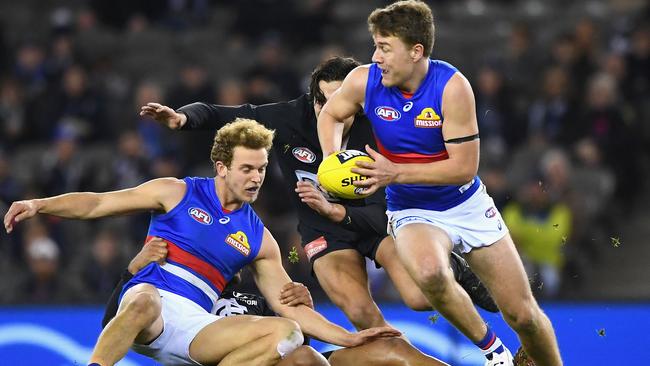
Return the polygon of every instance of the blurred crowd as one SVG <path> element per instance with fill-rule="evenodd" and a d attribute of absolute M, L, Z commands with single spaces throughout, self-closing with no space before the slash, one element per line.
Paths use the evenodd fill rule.
<path fill-rule="evenodd" d="M 197 101 L 230 105 L 248 103 L 259 104 L 292 99 L 305 91 L 309 71 L 320 61 L 335 54 L 355 57 L 369 63 L 373 45 L 364 23 L 369 11 L 387 1 L 300 0 L 286 1 L 261 0 L 55 1 L 44 5 L 35 0 L 0 3 L 0 213 L 16 200 L 80 191 L 104 191 L 130 187 L 159 176 L 213 175 L 209 161 L 212 134 L 204 132 L 172 132 L 138 115 L 140 105 L 154 101 L 176 108 Z M 469 78 L 475 92 L 482 149 L 480 174 L 508 224 L 539 298 L 570 298 L 580 291 L 587 268 L 600 260 L 599 247 L 625 218 L 639 209 L 638 193 L 647 187 L 645 166 L 650 155 L 650 18 L 645 2 L 574 2 L 582 16 L 576 17 L 558 1 L 432 2 L 439 32 L 433 56 L 453 63 Z M 83 222 L 40 216 L 20 224 L 13 235 L 0 234 L 0 304 L 103 303 L 145 237 L 149 215 L 140 215 Z M 255 208 L 279 241 L 286 258 L 294 246 L 302 258 L 299 264 L 284 263 L 294 278 L 317 288 L 297 238 L 296 220 L 287 195 L 295 194 L 272 167 Z M 382 300 L 397 299 L 383 273 L 369 269 L 374 293 Z"/>

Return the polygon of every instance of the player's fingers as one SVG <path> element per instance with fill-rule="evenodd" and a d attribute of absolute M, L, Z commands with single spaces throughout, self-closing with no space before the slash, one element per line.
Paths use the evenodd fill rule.
<path fill-rule="evenodd" d="M 161 104 L 153 102 L 150 102 L 145 105 L 155 110 L 156 109 L 161 108 L 162 106 Z"/>
<path fill-rule="evenodd" d="M 293 282 L 289 282 L 282 286 L 281 292 L 289 291 L 289 290 L 293 289 L 296 285 L 297 284 Z"/>
<path fill-rule="evenodd" d="M 30 212 L 26 210 L 19 213 L 14 217 L 13 221 L 14 223 L 22 221 L 32 216 Z"/>
<path fill-rule="evenodd" d="M 369 146 L 367 143 L 365 146 L 365 148 L 367 152 L 370 156 L 372 158 L 375 160 L 380 154 Z"/>
<path fill-rule="evenodd" d="M 352 173 L 358 174 L 366 176 L 374 176 L 374 172 L 376 172 L 372 169 L 370 169 L 358 167 L 353 167 L 350 169 Z"/>
<path fill-rule="evenodd" d="M 364 188 L 368 188 L 377 183 L 378 182 L 377 178 L 372 177 L 362 180 L 354 181 L 353 184 L 354 186 Z"/>
<path fill-rule="evenodd" d="M 372 162 L 362 161 L 356 161 L 355 164 L 357 167 L 362 168 L 370 169 L 374 169 L 376 163 Z"/>

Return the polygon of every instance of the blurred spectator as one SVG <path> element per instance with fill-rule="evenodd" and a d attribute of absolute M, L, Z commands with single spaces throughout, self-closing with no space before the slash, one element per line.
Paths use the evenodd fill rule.
<path fill-rule="evenodd" d="M 576 141 L 583 137 L 591 137 L 606 158 L 606 163 L 614 170 L 618 181 L 616 195 L 629 204 L 633 204 L 639 177 L 641 173 L 640 168 L 641 149 L 639 137 L 635 132 L 629 121 L 624 120 L 620 105 L 618 101 L 618 90 L 613 77 L 602 72 L 591 79 L 586 100 L 586 108 L 573 131 L 572 141 Z"/>
<path fill-rule="evenodd" d="M 7 148 L 12 148 L 23 139 L 27 128 L 25 120 L 24 105 L 25 101 L 21 84 L 16 80 L 10 79 L 0 80 L 0 146 L 4 146 Z"/>
<path fill-rule="evenodd" d="M 151 178 L 150 171 L 151 161 L 147 156 L 145 147 L 139 134 L 132 130 L 127 130 L 122 133 L 119 139 L 117 156 L 113 160 L 113 166 L 114 178 L 112 186 L 117 189 L 123 189 L 136 186 L 143 183 Z"/>
<path fill-rule="evenodd" d="M 128 263 L 125 260 L 122 254 L 122 246 L 118 235 L 114 230 L 104 229 L 99 232 L 92 241 L 91 252 L 89 257 L 84 260 L 81 273 L 86 292 L 92 300 L 97 303 L 102 303 L 107 300 L 116 284 L 119 280 L 121 274 L 125 269 Z"/>
<path fill-rule="evenodd" d="M 531 105 L 529 111 L 529 119 L 528 126 L 529 134 L 542 136 L 549 143 L 558 143 L 566 139 L 565 130 L 571 130 L 575 129 L 575 118 L 572 103 L 569 99 L 568 92 L 570 88 L 566 70 L 560 67 L 555 66 L 546 70 L 543 76 L 541 95 Z"/>
<path fill-rule="evenodd" d="M 503 217 L 520 252 L 528 274 L 533 282 L 532 287 L 534 291 L 546 297 L 553 297 L 557 295 L 561 285 L 561 270 L 564 262 L 563 251 L 562 247 L 571 233 L 571 225 L 572 215 L 570 210 L 564 203 L 552 201 L 548 194 L 537 180 L 530 180 L 521 188 L 517 200 L 510 203 L 504 208 Z"/>
<path fill-rule="evenodd" d="M 15 297 L 10 301 L 16 303 L 43 304 L 55 304 L 79 302 L 85 299 L 77 283 L 63 274 L 59 265 L 60 251 L 57 245 L 47 234 L 45 230 L 37 226 L 33 226 L 34 230 L 26 235 L 25 242 L 25 256 L 28 271 L 27 276 L 17 283 L 14 291 Z"/>
<path fill-rule="evenodd" d="M 22 185 L 11 175 L 11 164 L 5 152 L 0 149 L 0 201 L 4 202 L 8 204 L 18 200 L 22 197 L 23 189 Z"/>
<path fill-rule="evenodd" d="M 481 156 L 496 155 L 503 155 L 523 142 L 526 132 L 524 124 L 513 115 L 512 99 L 505 87 L 502 73 L 494 67 L 485 65 L 480 70 L 477 78 L 476 99 L 477 118 L 481 136 L 481 149 L 487 151 Z"/>
<path fill-rule="evenodd" d="M 228 79 L 220 82 L 217 92 L 217 98 L 216 103 L 222 105 L 239 105 L 244 104 L 249 102 L 246 99 L 244 87 L 241 81 L 237 79 Z"/>
<path fill-rule="evenodd" d="M 45 58 L 45 51 L 41 46 L 33 42 L 28 42 L 19 46 L 16 55 L 14 70 L 14 76 L 21 81 L 29 97 L 35 96 L 45 89 L 47 83 L 45 66 L 44 62 Z"/>
<path fill-rule="evenodd" d="M 205 68 L 195 63 L 186 63 L 179 72 L 179 78 L 177 82 L 171 89 L 167 97 L 167 105 L 173 108 L 178 108 L 184 105 L 194 102 L 203 102 L 210 103 L 215 100 L 215 94 L 214 89 L 205 69 Z"/>
<path fill-rule="evenodd" d="M 261 104 L 284 99 L 289 99 L 297 97 L 300 92 L 298 88 L 299 82 L 299 78 L 290 66 L 286 56 L 288 52 L 282 40 L 277 36 L 268 36 L 263 41 L 258 51 L 259 63 L 246 73 L 246 78 L 254 81 L 249 84 L 249 99 L 252 104 Z M 263 83 L 267 85 L 262 86 Z"/>
<path fill-rule="evenodd" d="M 144 118 L 139 115 L 141 106 L 151 102 L 161 102 L 165 99 L 162 87 L 158 83 L 151 81 L 142 81 L 136 88 L 132 114 L 136 121 L 136 127 L 139 137 L 139 142 L 142 146 L 142 156 L 151 159 L 155 158 L 168 151 L 177 151 L 178 149 L 174 140 L 169 134 L 168 130 L 157 122 L 149 118 Z M 130 125 L 129 128 L 134 128 Z"/>
<path fill-rule="evenodd" d="M 46 197 L 73 191 L 85 191 L 89 184 L 86 168 L 81 155 L 79 154 L 78 137 L 76 130 L 72 127 L 68 126 L 62 126 L 58 130 L 54 140 L 52 148 L 43 157 L 40 169 L 39 180 L 39 186 Z"/>

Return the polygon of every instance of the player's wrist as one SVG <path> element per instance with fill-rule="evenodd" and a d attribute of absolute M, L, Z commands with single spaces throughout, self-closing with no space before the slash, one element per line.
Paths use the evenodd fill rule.
<path fill-rule="evenodd" d="M 334 204 L 330 204 L 330 209 L 328 210 L 327 217 L 332 221 L 336 223 L 339 223 L 343 221 L 346 216 L 346 210 L 344 206 L 339 204 L 333 203 Z"/>
<path fill-rule="evenodd" d="M 178 119 L 178 127 L 179 129 L 183 127 L 186 124 L 187 120 L 187 115 L 184 113 L 180 112 L 176 112 L 176 116 Z"/>

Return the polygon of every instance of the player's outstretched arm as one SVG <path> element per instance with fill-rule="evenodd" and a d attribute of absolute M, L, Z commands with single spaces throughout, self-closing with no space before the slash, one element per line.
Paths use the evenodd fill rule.
<path fill-rule="evenodd" d="M 350 347 L 360 345 L 377 338 L 399 336 L 401 332 L 389 327 L 373 328 L 355 333 L 351 333 L 339 326 L 330 322 L 317 312 L 304 305 L 300 305 L 293 307 L 282 304 L 279 299 L 283 285 L 292 281 L 282 266 L 279 248 L 277 243 L 268 230 L 265 229 L 262 247 L 258 256 L 253 263 L 253 271 L 256 284 L 275 312 L 283 316 L 294 320 L 299 323 L 304 333 L 311 336 L 322 340 L 326 342 L 346 347 Z"/>
<path fill-rule="evenodd" d="M 184 196 L 186 187 L 184 181 L 173 178 L 159 178 L 142 184 L 136 187 L 122 190 L 102 193 L 86 192 L 74 192 L 52 197 L 13 202 L 4 217 L 4 225 L 8 234 L 12 231 L 14 224 L 32 217 L 40 213 L 67 218 L 82 219 L 91 219 L 146 210 L 167 211 L 174 207 Z"/>
<path fill-rule="evenodd" d="M 342 139 L 352 125 L 352 117 L 362 108 L 365 100 L 365 90 L 368 77 L 368 65 L 363 65 L 356 68 L 348 74 L 341 86 L 329 99 L 322 109 L 318 117 L 317 129 L 320 142 L 324 158 L 341 149 Z M 343 121 L 350 120 L 349 124 L 344 125 Z"/>
<path fill-rule="evenodd" d="M 288 108 L 288 102 L 283 102 L 263 105 L 259 106 L 250 104 L 231 106 L 196 102 L 181 107 L 176 110 L 164 105 L 157 103 L 148 103 L 141 107 L 140 115 L 151 118 L 171 129 L 194 130 L 207 130 L 218 129 L 238 118 L 246 118 L 256 120 L 270 128 L 278 119 L 277 115 L 280 114 Z"/>

